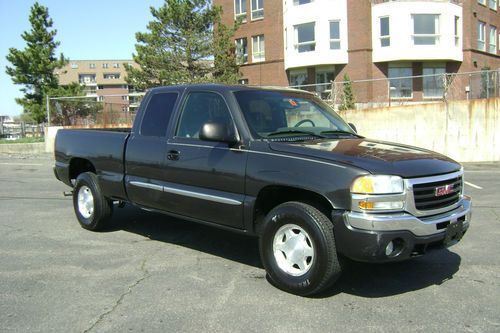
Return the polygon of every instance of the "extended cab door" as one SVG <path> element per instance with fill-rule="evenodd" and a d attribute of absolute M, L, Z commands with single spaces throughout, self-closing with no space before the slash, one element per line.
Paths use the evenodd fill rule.
<path fill-rule="evenodd" d="M 177 122 L 172 135 L 167 144 L 167 158 L 164 162 L 165 178 L 168 182 L 164 184 L 164 199 L 168 203 L 169 211 L 185 216 L 225 225 L 243 230 L 243 210 L 245 175 L 247 153 L 237 147 L 231 147 L 227 143 L 203 141 L 199 139 L 199 133 L 204 123 L 211 122 L 217 122 L 235 126 L 232 115 L 225 98 L 222 94 L 214 91 L 198 91 L 194 90 L 188 92 L 180 108 L 180 112 L 176 118 Z"/>
<path fill-rule="evenodd" d="M 175 105 L 178 103 L 179 95 L 178 91 L 171 91 L 153 90 L 142 103 L 146 106 L 141 105 L 142 110 L 138 114 L 142 116 L 142 119 L 136 119 L 134 126 L 133 132 L 127 143 L 125 158 L 126 173 L 125 182 L 128 197 L 131 202 L 145 207 L 159 209 L 164 209 L 163 196 L 163 183 L 167 177 L 164 163 L 166 158 L 167 140 L 167 134 Z"/>

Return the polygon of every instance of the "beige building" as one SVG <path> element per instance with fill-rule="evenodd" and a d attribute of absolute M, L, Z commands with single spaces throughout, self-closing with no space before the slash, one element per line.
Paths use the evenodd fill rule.
<path fill-rule="evenodd" d="M 125 66 L 129 65 L 137 68 L 140 66 L 132 60 L 115 60 L 72 60 L 64 67 L 56 71 L 61 85 L 66 85 L 73 82 L 77 82 L 85 86 L 87 96 L 95 97 L 98 100 L 112 106 L 112 110 L 117 110 L 128 111 L 132 108 L 137 107 L 133 91 L 133 87 L 129 86 L 126 81 L 126 71 Z"/>

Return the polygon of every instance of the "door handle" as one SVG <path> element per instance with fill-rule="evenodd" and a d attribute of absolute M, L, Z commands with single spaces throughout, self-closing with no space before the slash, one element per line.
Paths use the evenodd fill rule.
<path fill-rule="evenodd" d="M 167 154 L 167 159 L 173 161 L 179 160 L 180 154 L 180 152 L 176 150 L 170 150 Z"/>

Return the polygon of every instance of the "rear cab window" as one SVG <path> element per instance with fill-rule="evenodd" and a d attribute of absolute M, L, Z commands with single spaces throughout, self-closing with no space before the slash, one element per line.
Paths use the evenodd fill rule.
<path fill-rule="evenodd" d="M 174 107 L 178 97 L 178 92 L 164 92 L 153 94 L 147 106 L 141 123 L 140 134 L 143 136 L 165 137 Z"/>

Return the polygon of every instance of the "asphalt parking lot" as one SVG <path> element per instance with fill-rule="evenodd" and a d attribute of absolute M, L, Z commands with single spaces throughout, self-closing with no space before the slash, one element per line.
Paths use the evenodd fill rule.
<path fill-rule="evenodd" d="M 191 332 L 195 331 L 300 332 L 385 332 L 400 331 L 423 332 L 500 332 L 500 205 L 497 197 L 500 186 L 500 164 L 465 164 L 466 191 L 474 200 L 473 223 L 462 242 L 446 250 L 436 251 L 408 262 L 386 265 L 348 264 L 343 276 L 334 288 L 317 298 L 302 298 L 282 292 L 267 282 L 260 262 L 256 239 L 243 236 L 139 210 L 129 206 L 115 211 L 112 226 L 106 232 L 94 233 L 80 228 L 74 216 L 71 199 L 62 195 L 68 188 L 53 177 L 51 155 L 26 157 L 0 155 L 0 332 L 149 332 L 160 331 Z"/>

